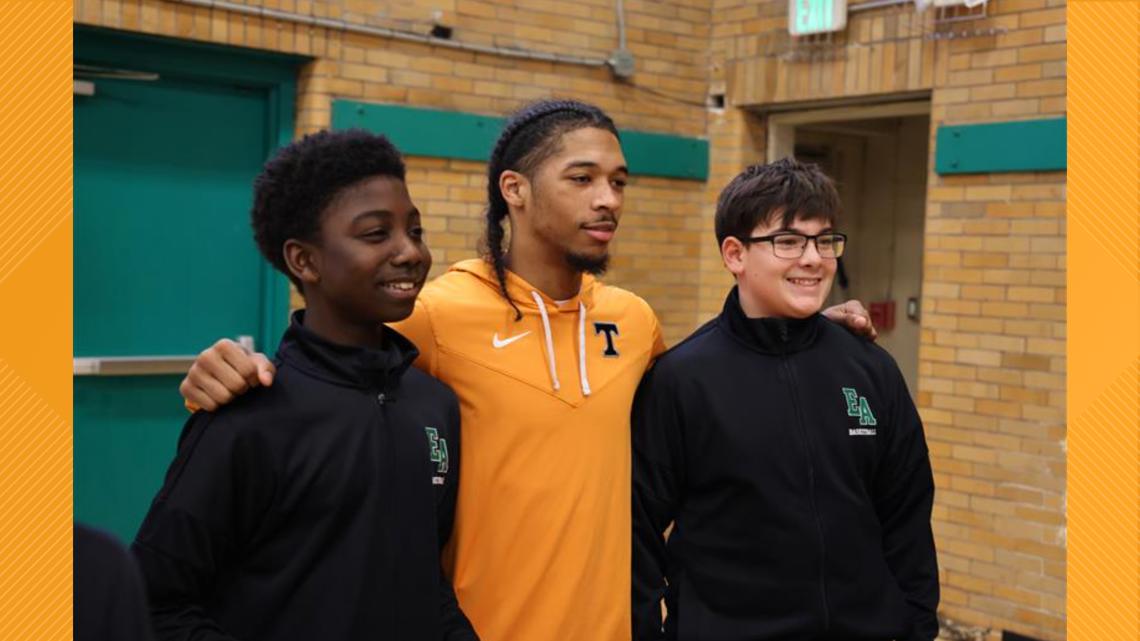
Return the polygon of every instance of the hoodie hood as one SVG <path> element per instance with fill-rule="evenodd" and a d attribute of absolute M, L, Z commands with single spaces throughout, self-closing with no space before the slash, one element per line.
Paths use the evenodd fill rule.
<path fill-rule="evenodd" d="M 522 311 L 538 311 L 538 305 L 534 299 L 534 293 L 538 295 L 551 312 L 574 313 L 580 302 L 589 312 L 594 306 L 594 292 L 599 283 L 593 275 L 583 274 L 581 287 L 577 295 L 564 301 L 556 301 L 516 274 L 508 269 L 505 273 L 507 290 L 511 298 Z M 464 272 L 474 276 L 501 295 L 498 280 L 491 264 L 483 259 L 477 258 L 457 262 L 448 269 L 449 272 Z"/>

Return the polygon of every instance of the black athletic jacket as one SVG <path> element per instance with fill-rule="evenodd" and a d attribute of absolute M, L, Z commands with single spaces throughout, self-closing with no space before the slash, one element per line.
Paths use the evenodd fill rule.
<path fill-rule="evenodd" d="M 921 423 L 897 366 L 887 352 L 816 315 L 805 320 L 747 319 L 734 288 L 720 315 L 659 359 L 640 386 L 633 411 L 634 638 L 692 641 L 746 641 L 800 639 L 931 641 L 938 633 L 935 611 L 940 596 L 931 523 L 933 479 Z M 659 601 L 664 596 L 669 616 L 662 629 Z M 675 523 L 667 544 L 661 536 L 671 521 Z"/>
<path fill-rule="evenodd" d="M 282 339 L 277 355 L 277 373 L 272 387 L 256 389 L 215 413 L 198 412 L 185 424 L 174 461 L 132 547 L 145 578 L 157 638 L 171 640 L 218 640 L 427 641 L 476 639 L 440 567 L 440 549 L 449 536 L 454 510 L 459 457 L 459 414 L 456 396 L 444 384 L 410 366 L 418 352 L 408 340 L 387 328 L 383 350 L 336 346 L 304 328 L 300 311 Z"/>

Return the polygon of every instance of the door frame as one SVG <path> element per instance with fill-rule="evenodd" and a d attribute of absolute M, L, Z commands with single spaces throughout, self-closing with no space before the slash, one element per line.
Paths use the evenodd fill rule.
<path fill-rule="evenodd" d="M 312 61 L 311 57 L 190 41 L 80 25 L 74 25 L 74 63 L 162 74 L 208 83 L 237 85 L 267 91 L 266 139 L 269 143 L 264 151 L 266 159 L 277 149 L 290 143 L 294 138 L 297 75 L 299 67 Z M 270 352 L 289 324 L 289 280 L 264 261 L 260 270 L 262 318 L 259 330 L 264 343 L 257 348 Z"/>
<path fill-rule="evenodd" d="M 818 105 L 814 108 L 807 104 L 801 105 L 794 111 L 771 112 L 767 114 L 767 139 L 766 162 L 772 162 L 793 155 L 795 142 L 795 129 L 799 125 L 824 122 L 912 116 L 931 115 L 931 103 L 929 98 L 919 100 L 906 96 L 901 101 L 887 102 L 882 104 L 833 106 L 829 104 Z"/>

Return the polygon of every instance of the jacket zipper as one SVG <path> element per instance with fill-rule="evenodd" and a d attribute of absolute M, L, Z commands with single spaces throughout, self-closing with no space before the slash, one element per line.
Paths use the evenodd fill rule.
<path fill-rule="evenodd" d="M 823 609 L 823 632 L 829 631 L 830 626 L 830 615 L 825 582 L 826 552 L 823 529 L 816 500 L 816 487 L 814 465 L 814 455 L 803 420 L 799 404 L 794 373 L 790 363 L 790 357 L 785 353 L 781 358 L 781 364 L 787 376 L 797 423 L 804 446 L 807 458 L 809 481 L 810 503 L 817 530 L 820 561 L 819 568 L 819 585 L 821 602 Z M 781 338 L 786 344 L 787 338 L 786 327 L 781 326 Z"/>

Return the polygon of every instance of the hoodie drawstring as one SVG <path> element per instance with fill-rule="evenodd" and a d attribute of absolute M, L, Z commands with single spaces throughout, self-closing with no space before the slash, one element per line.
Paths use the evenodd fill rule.
<path fill-rule="evenodd" d="M 542 320 L 550 374 L 553 390 L 558 392 L 560 385 L 557 375 L 557 368 L 551 328 L 548 314 L 545 303 L 538 292 L 532 290 L 531 295 L 539 309 Z M 578 340 L 578 347 L 580 383 L 583 396 L 589 396 L 591 391 L 587 375 L 585 341 L 586 309 L 583 303 L 579 301 L 578 311 L 579 315 Z"/>
<path fill-rule="evenodd" d="M 557 392 L 560 388 L 559 380 L 557 376 L 555 355 L 553 346 L 553 342 L 549 319 L 546 307 L 540 295 L 536 291 L 531 291 L 532 295 L 540 311 L 545 335 L 545 343 L 547 351 L 549 367 L 553 390 Z"/>
<path fill-rule="evenodd" d="M 579 359 L 580 381 L 583 396 L 589 396 L 591 392 L 587 375 L 586 360 L 585 341 L 586 309 L 583 303 L 579 300 Z"/>

